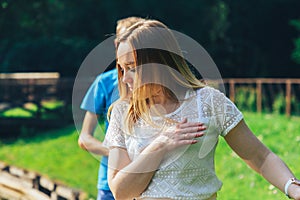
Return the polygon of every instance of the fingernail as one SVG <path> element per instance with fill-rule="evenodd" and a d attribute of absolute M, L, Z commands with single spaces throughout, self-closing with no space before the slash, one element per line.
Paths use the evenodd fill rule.
<path fill-rule="evenodd" d="M 204 132 L 201 132 L 197 134 L 196 137 L 200 137 L 204 135 Z"/>

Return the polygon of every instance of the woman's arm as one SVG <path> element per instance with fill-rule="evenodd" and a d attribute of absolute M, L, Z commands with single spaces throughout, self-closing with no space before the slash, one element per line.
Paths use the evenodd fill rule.
<path fill-rule="evenodd" d="M 116 199 L 132 199 L 140 196 L 142 192 L 146 189 L 166 153 L 180 146 L 194 144 L 198 141 L 194 138 L 204 136 L 202 131 L 206 128 L 200 123 L 187 123 L 186 120 L 175 127 L 175 131 L 163 133 L 145 148 L 134 161 L 131 161 L 129 157 L 126 149 L 116 147 L 110 149 L 109 156 L 109 162 L 108 177 L 109 185 Z"/>
<path fill-rule="evenodd" d="M 225 136 L 225 140 L 234 151 L 253 169 L 260 174 L 273 185 L 280 189 L 283 193 L 285 185 L 290 178 L 295 176 L 294 175 L 281 159 L 268 149 L 265 145 L 260 142 L 257 138 L 251 131 L 243 120 Z M 292 185 L 289 188 L 289 195 L 296 200 L 300 200 L 300 186 Z"/>
<path fill-rule="evenodd" d="M 131 200 L 135 197 L 139 197 L 141 194 L 147 187 L 150 182 L 164 155 L 165 154 L 163 146 L 159 144 L 155 145 L 151 143 L 151 148 L 149 145 L 138 158 L 132 162 L 131 161 L 126 150 L 121 148 L 112 148 L 109 153 L 109 162 L 108 177 L 109 185 L 111 190 L 114 195 L 115 199 L 129 199 Z"/>

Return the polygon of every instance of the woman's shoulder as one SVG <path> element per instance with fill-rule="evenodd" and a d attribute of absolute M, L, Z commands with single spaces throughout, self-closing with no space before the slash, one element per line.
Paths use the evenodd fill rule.
<path fill-rule="evenodd" d="M 217 92 L 217 90 L 209 86 L 205 86 L 200 88 L 195 89 L 191 89 L 186 92 L 185 100 L 186 99 L 195 98 L 204 97 Z"/>
<path fill-rule="evenodd" d="M 205 86 L 196 90 L 197 94 L 201 95 L 201 96 L 218 95 L 224 95 L 224 93 L 223 93 L 218 89 L 215 88 L 211 86 Z"/>
<path fill-rule="evenodd" d="M 113 108 L 111 109 L 116 110 L 120 110 L 118 111 L 123 112 L 128 108 L 129 104 L 129 101 L 127 100 L 118 100 L 113 104 Z"/>

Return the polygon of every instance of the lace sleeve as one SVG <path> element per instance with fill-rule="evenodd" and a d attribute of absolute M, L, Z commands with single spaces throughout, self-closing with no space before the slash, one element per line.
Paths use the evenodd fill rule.
<path fill-rule="evenodd" d="M 215 89 L 214 90 L 214 102 L 213 109 L 217 118 L 218 123 L 219 122 L 221 130 L 221 135 L 224 136 L 240 122 L 243 118 L 243 116 L 241 112 L 232 101 L 228 98 L 221 92 Z"/>
<path fill-rule="evenodd" d="M 206 87 L 203 91 L 202 93 L 203 97 L 204 111 L 208 115 L 215 118 L 217 125 L 219 131 L 221 136 L 224 136 L 232 129 L 243 119 L 243 115 L 233 102 L 229 99 L 221 92 L 218 90 L 210 87 Z"/>
<path fill-rule="evenodd" d="M 117 147 L 126 148 L 125 141 L 125 134 L 123 130 L 122 126 L 124 123 L 123 122 L 125 110 L 125 105 L 122 103 L 118 103 L 113 107 L 112 112 L 110 118 L 109 125 L 106 134 L 103 144 L 105 146 L 109 148 L 112 147 Z"/>

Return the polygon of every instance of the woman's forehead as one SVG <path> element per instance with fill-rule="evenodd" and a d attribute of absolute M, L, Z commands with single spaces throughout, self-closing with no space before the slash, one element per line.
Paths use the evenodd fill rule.
<path fill-rule="evenodd" d="M 134 55 L 132 46 L 127 42 L 121 42 L 118 47 L 117 52 L 117 58 L 118 62 L 124 63 L 127 62 L 125 63 L 130 63 L 134 62 Z"/>

